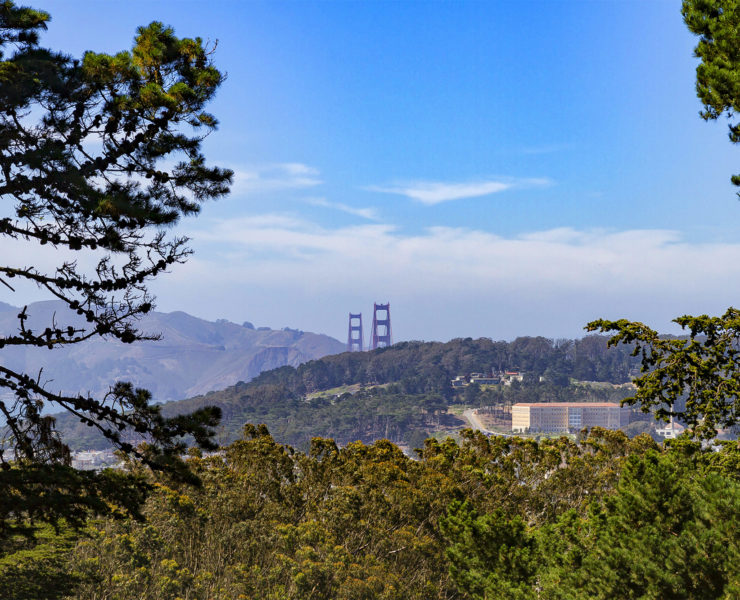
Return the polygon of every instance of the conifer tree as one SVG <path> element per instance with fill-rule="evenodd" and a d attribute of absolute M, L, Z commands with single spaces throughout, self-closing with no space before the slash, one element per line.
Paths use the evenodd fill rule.
<path fill-rule="evenodd" d="M 232 172 L 207 165 L 200 146 L 204 137 L 218 126 L 215 118 L 203 110 L 223 80 L 201 38 L 177 38 L 172 29 L 157 22 L 138 28 L 132 50 L 110 55 L 88 51 L 79 59 L 39 46 L 39 32 L 46 29 L 50 16 L 42 11 L 21 7 L 8 0 L 0 2 L 0 239 L 0 286 L 22 298 L 24 286 L 34 285 L 66 307 L 47 323 L 38 323 L 26 306 L 19 312 L 15 331 L 0 331 L 0 348 L 17 347 L 61 348 L 99 336 L 128 343 L 157 337 L 137 329 L 136 321 L 154 307 L 147 283 L 190 255 L 186 240 L 167 231 L 181 216 L 196 214 L 202 202 L 228 194 Z M 147 391 L 119 381 L 104 398 L 63 394 L 45 383 L 43 375 L 26 373 L 10 368 L 0 357 L 0 418 L 4 423 L 0 468 L 16 500 L 0 503 L 0 518 L 16 513 L 22 498 L 30 499 L 58 466 L 69 465 L 69 450 L 56 432 L 50 410 L 65 410 L 99 431 L 118 449 L 144 459 L 151 467 L 166 468 L 183 449 L 182 436 L 191 435 L 201 447 L 212 448 L 212 428 L 220 418 L 217 410 L 206 408 L 187 416 L 165 419 Z M 73 506 L 85 495 L 91 506 L 100 500 L 94 478 L 61 487 L 71 493 L 61 505 Z M 148 452 L 135 449 L 135 439 L 148 441 Z M 49 506 L 40 501 L 38 511 L 42 514 Z"/>
<path fill-rule="evenodd" d="M 720 317 L 684 315 L 673 320 L 689 334 L 689 339 L 661 339 L 657 332 L 640 322 L 601 320 L 593 321 L 586 326 L 589 331 L 615 332 L 609 346 L 621 343 L 633 344 L 634 355 L 642 358 L 642 375 L 634 381 L 639 391 L 626 402 L 640 405 L 644 411 L 654 411 L 659 418 L 677 417 L 690 425 L 695 436 L 713 438 L 721 428 L 737 428 L 740 418 L 740 311 L 731 307 Z M 740 0 L 684 0 L 682 6 L 684 21 L 691 32 L 700 37 L 694 55 L 701 60 L 696 70 L 696 90 L 703 107 L 700 116 L 706 120 L 717 120 L 723 115 L 732 121 L 740 111 Z M 740 123 L 730 122 L 729 138 L 732 143 L 740 143 Z M 740 186 L 740 174 L 731 177 L 733 185 Z"/>

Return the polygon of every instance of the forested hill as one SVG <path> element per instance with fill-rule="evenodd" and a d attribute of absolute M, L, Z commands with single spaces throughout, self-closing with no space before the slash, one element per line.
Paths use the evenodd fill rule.
<path fill-rule="evenodd" d="M 223 390 L 165 404 L 163 410 L 168 416 L 187 413 L 208 405 L 220 406 L 223 414 L 218 441 L 223 444 L 237 439 L 245 423 L 265 423 L 279 442 L 305 449 L 313 436 L 332 437 L 342 444 L 357 440 L 369 442 L 382 438 L 414 447 L 435 431 L 463 426 L 464 422 L 448 414 L 449 405 L 463 402 L 476 405 L 493 405 L 525 401 L 618 400 L 627 394 L 622 390 L 598 390 L 571 385 L 570 379 L 619 383 L 629 381 L 629 373 L 638 366 L 627 347 L 607 348 L 607 337 L 594 335 L 578 340 L 551 340 L 541 337 L 523 337 L 510 342 L 487 339 L 456 339 L 449 342 L 402 342 L 390 347 L 368 352 L 342 353 L 307 362 L 297 367 L 285 366 L 264 372 L 248 383 L 240 382 Z M 525 375 L 522 384 L 479 391 L 471 386 L 463 393 L 455 393 L 449 382 L 456 376 L 474 372 L 487 373 L 518 369 Z M 105 447 L 105 442 L 96 432 L 65 415 L 60 417 L 59 424 L 67 441 L 75 449 Z"/>
<path fill-rule="evenodd" d="M 519 338 L 510 343 L 485 339 L 456 339 L 446 343 L 405 342 L 371 352 L 342 353 L 307 362 L 297 367 L 284 367 L 264 372 L 249 383 L 240 383 L 224 390 L 165 405 L 165 414 L 185 413 L 207 405 L 218 405 L 223 413 L 220 441 L 225 443 L 237 438 L 245 422 L 266 423 L 278 440 L 306 449 L 313 436 L 331 437 L 342 443 L 358 440 L 369 442 L 383 437 L 413 447 L 434 431 L 465 424 L 447 414 L 448 406 L 457 403 L 491 405 L 521 401 L 586 400 L 612 400 L 616 398 L 595 395 L 606 391 L 570 385 L 570 379 L 619 383 L 629 381 L 629 372 L 636 367 L 636 361 L 625 348 L 607 348 L 605 336 L 589 336 L 580 340 L 555 342 L 541 337 Z M 512 369 L 521 370 L 525 376 L 524 383 L 509 387 L 499 386 L 479 392 L 471 387 L 463 394 L 454 392 L 449 381 L 458 374 L 499 372 Z M 618 390 L 619 400 L 627 394 Z M 355 386 L 350 391 L 342 386 Z"/>
<path fill-rule="evenodd" d="M 508 370 L 522 371 L 533 382 L 541 376 L 550 381 L 567 381 L 567 377 L 580 380 L 622 383 L 630 381 L 630 371 L 638 367 L 639 363 L 631 354 L 629 347 L 607 348 L 607 336 L 590 335 L 579 340 L 552 340 L 542 337 L 520 337 L 512 342 L 496 341 L 486 338 L 474 339 L 456 339 L 446 343 L 430 342 L 402 342 L 390 347 L 370 352 L 338 354 L 307 362 L 296 368 L 286 367 L 264 372 L 252 381 L 250 386 L 279 385 L 293 393 L 304 394 L 354 383 L 400 383 L 404 391 L 410 393 L 435 392 L 447 394 L 451 378 L 457 375 L 478 372 L 486 374 Z"/>

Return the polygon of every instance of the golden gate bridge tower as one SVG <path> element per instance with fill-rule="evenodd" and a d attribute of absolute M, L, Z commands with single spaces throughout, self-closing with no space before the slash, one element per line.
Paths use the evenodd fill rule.
<path fill-rule="evenodd" d="M 374 311 L 372 327 L 372 336 L 371 349 L 376 349 L 380 347 L 389 347 L 392 343 L 390 308 L 390 303 L 382 304 L 374 303 Z"/>
<path fill-rule="evenodd" d="M 348 332 L 347 351 L 349 352 L 364 351 L 362 320 L 362 313 L 356 314 L 349 313 L 349 325 Z"/>

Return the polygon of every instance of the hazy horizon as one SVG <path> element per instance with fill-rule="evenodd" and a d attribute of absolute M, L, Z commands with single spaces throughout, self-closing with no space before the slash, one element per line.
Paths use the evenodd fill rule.
<path fill-rule="evenodd" d="M 362 312 L 367 337 L 374 302 L 390 302 L 394 339 L 447 340 L 461 336 L 512 340 L 519 335 L 582 338 L 584 324 L 597 317 L 638 319 L 665 333 L 679 332 L 669 321 L 685 313 L 721 314 L 740 294 L 740 208 L 728 178 L 737 171 L 724 120 L 708 125 L 698 117 L 700 104 L 694 93 L 695 41 L 682 23 L 679 3 L 392 3 L 200 3 L 179 1 L 111 3 L 54 1 L 37 3 L 53 17 L 40 43 L 80 56 L 85 49 L 114 52 L 130 47 L 136 27 L 157 19 L 173 26 L 179 36 L 198 36 L 218 43 L 213 60 L 228 76 L 210 109 L 220 121 L 220 128 L 203 143 L 208 162 L 236 170 L 232 194 L 176 227 L 194 240 L 192 260 L 152 284 L 161 312 L 181 310 L 198 317 L 313 331 L 346 340 L 348 312 Z M 1 290 L 0 300 L 15 305 L 42 298 L 36 291 L 23 295 Z M 18 252 L 16 242 L 4 240 L 0 251 Z"/>

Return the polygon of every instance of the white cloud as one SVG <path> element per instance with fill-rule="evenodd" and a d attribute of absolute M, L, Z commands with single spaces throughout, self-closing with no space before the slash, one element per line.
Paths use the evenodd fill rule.
<path fill-rule="evenodd" d="M 490 179 L 481 181 L 459 182 L 419 181 L 383 186 L 371 186 L 365 189 L 378 192 L 402 195 L 426 205 L 435 205 L 446 201 L 486 196 L 517 187 L 526 187 L 546 185 L 550 183 L 548 179 Z"/>
<path fill-rule="evenodd" d="M 685 313 L 719 313 L 740 297 L 740 244 L 688 243 L 677 232 L 665 230 L 631 230 L 625 231 L 557 229 L 506 238 L 478 230 L 437 227 L 411 236 L 386 223 L 329 229 L 291 217 L 264 215 L 220 222 L 206 232 L 195 233 L 195 257 L 158 286 L 162 308 L 186 310 L 210 318 L 221 317 L 326 332 L 339 337 L 346 334 L 346 313 L 389 299 L 393 304 L 394 330 L 400 339 L 447 339 L 458 336 L 488 336 L 500 339 L 520 335 L 579 336 L 585 323 L 597 317 L 638 319 L 668 331 L 670 319 Z"/>
<path fill-rule="evenodd" d="M 377 221 L 379 217 L 375 208 L 369 207 L 359 208 L 361 207 L 354 207 L 341 203 L 331 202 L 323 198 L 310 198 L 306 201 L 311 205 L 337 210 L 369 220 L 373 220 Z"/>
<path fill-rule="evenodd" d="M 255 194 L 293 189 L 302 189 L 316 186 L 322 183 L 317 169 L 301 163 L 276 163 L 247 167 L 241 166 L 231 167 L 234 171 L 234 179 L 232 187 L 232 195 L 238 195 Z"/>
<path fill-rule="evenodd" d="M 688 243 L 679 232 L 668 230 L 582 230 L 562 228 L 505 237 L 474 229 L 435 227 L 411 235 L 390 224 L 374 223 L 329 229 L 294 215 L 278 213 L 212 221 L 198 220 L 191 234 L 196 253 L 186 265 L 178 266 L 152 284 L 161 310 L 182 310 L 211 319 L 223 317 L 277 327 L 287 326 L 329 333 L 341 339 L 346 333 L 346 313 L 364 311 L 368 323 L 373 302 L 391 301 L 396 339 L 445 339 L 462 336 L 510 339 L 518 335 L 580 336 L 585 323 L 597 317 L 641 320 L 662 331 L 671 331 L 670 320 L 682 314 L 719 314 L 740 299 L 740 243 Z M 84 269 L 93 267 L 89 253 L 66 253 L 0 236 L 0 255 L 14 265 L 51 269 L 63 258 L 77 258 Z M 17 306 L 49 297 L 33 286 L 22 286 L 17 277 L 10 282 L 19 286 L 17 294 L 0 285 L 0 300 Z"/>

